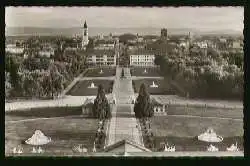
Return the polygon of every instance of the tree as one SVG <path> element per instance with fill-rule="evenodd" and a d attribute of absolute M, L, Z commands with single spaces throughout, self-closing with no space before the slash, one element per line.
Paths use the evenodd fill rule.
<path fill-rule="evenodd" d="M 124 69 L 122 67 L 122 70 L 121 77 L 124 78 Z"/>
<path fill-rule="evenodd" d="M 162 64 L 163 56 L 159 55 L 157 56 L 156 56 L 154 61 L 155 65 L 161 65 Z"/>
<path fill-rule="evenodd" d="M 136 118 L 148 118 L 153 116 L 154 114 L 154 113 L 151 100 L 150 101 L 150 96 L 146 89 L 146 87 L 144 83 L 142 84 L 141 84 L 139 92 L 139 96 L 137 98 L 134 108 L 134 110 Z"/>
<path fill-rule="evenodd" d="M 87 46 L 86 47 L 86 51 L 93 51 L 94 47 L 94 40 L 93 39 L 89 39 L 89 42 Z"/>
<path fill-rule="evenodd" d="M 12 89 L 14 93 L 18 92 L 20 89 L 19 82 L 18 67 L 17 63 L 11 58 L 10 61 L 10 70 L 9 68 L 10 72 L 10 80 L 11 86 L 14 88 Z"/>
<path fill-rule="evenodd" d="M 107 99 L 105 95 L 105 91 L 102 85 L 99 85 L 98 87 L 98 91 L 96 99 L 94 100 L 94 104 L 92 108 L 93 114 L 95 118 L 98 118 L 102 120 L 104 119 L 111 118 L 111 112 L 109 104 Z"/>

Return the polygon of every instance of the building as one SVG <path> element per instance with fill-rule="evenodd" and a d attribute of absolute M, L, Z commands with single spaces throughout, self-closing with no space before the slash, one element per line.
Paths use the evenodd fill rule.
<path fill-rule="evenodd" d="M 167 40 L 168 36 L 168 33 L 166 28 L 162 28 L 164 29 L 161 29 L 161 39 L 163 40 Z"/>
<path fill-rule="evenodd" d="M 114 41 L 116 40 L 97 40 L 96 42 L 95 40 L 94 46 L 95 44 L 94 49 L 97 50 L 104 50 L 115 49 L 116 42 Z"/>
<path fill-rule="evenodd" d="M 86 63 L 89 65 L 107 66 L 115 66 L 116 64 L 116 58 L 115 51 L 113 50 L 94 50 L 94 51 L 88 54 L 87 61 Z"/>
<path fill-rule="evenodd" d="M 51 58 L 49 57 L 54 56 L 54 49 L 52 49 L 46 48 L 48 49 L 43 49 L 38 51 L 38 54 L 40 57 L 44 57 Z"/>
<path fill-rule="evenodd" d="M 22 47 L 17 47 L 16 44 L 8 44 L 5 49 L 6 53 L 8 52 L 9 53 L 16 54 L 20 54 L 24 53 L 24 48 Z"/>
<path fill-rule="evenodd" d="M 89 41 L 88 36 L 88 29 L 86 21 L 85 21 L 83 29 L 82 40 L 82 49 L 84 49 L 87 44 L 88 46 Z"/>
<path fill-rule="evenodd" d="M 155 66 L 154 60 L 155 58 L 155 53 L 153 51 L 142 49 L 135 49 L 137 50 L 132 50 L 128 51 L 128 52 L 130 59 L 130 66 Z"/>

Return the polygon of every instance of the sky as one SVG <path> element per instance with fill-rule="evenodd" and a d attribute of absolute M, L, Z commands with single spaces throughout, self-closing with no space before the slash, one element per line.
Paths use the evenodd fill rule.
<path fill-rule="evenodd" d="M 177 8 L 171 7 L 161 7 L 163 8 L 155 7 L 150 8 L 142 7 L 5 7 L 5 22 L 7 27 L 40 27 L 61 28 L 80 27 L 84 22 L 85 19 L 89 27 L 103 27 L 122 28 L 147 27 L 160 28 L 164 27 L 171 28 L 191 28 L 207 30 L 217 30 L 230 29 L 238 31 L 242 31 L 244 26 L 243 25 L 244 7 L 181 7 Z"/>

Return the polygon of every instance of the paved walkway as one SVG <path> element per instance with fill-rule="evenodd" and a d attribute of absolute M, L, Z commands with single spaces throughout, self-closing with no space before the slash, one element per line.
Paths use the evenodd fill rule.
<path fill-rule="evenodd" d="M 80 79 L 84 76 L 83 75 L 89 70 L 87 69 L 77 77 L 64 89 L 60 95 L 60 97 L 61 97 L 65 96 L 68 91 L 80 80 L 82 80 Z"/>
<path fill-rule="evenodd" d="M 117 68 L 117 76 L 115 82 L 115 95 L 117 98 L 117 106 L 113 113 L 113 117 L 111 118 L 109 130 L 109 134 L 108 138 L 109 138 L 107 145 L 110 145 L 122 140 L 127 139 L 141 145 L 143 145 L 142 139 L 141 138 L 141 134 L 137 127 L 136 128 L 137 123 L 136 119 L 133 114 L 133 106 L 130 99 L 134 92 L 132 86 L 132 81 L 130 73 L 130 71 L 128 68 L 124 68 L 124 74 L 125 78 L 120 78 L 121 74 L 121 68 Z"/>

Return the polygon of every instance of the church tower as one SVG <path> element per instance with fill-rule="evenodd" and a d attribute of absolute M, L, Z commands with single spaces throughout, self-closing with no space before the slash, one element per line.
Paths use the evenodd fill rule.
<path fill-rule="evenodd" d="M 83 34 L 82 39 L 82 48 L 84 48 L 84 46 L 88 45 L 89 40 L 88 37 L 88 29 L 86 21 L 85 20 L 83 29 L 83 33 L 82 36 Z"/>

